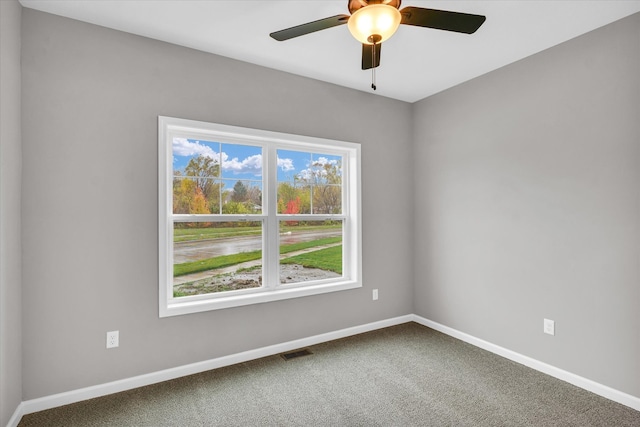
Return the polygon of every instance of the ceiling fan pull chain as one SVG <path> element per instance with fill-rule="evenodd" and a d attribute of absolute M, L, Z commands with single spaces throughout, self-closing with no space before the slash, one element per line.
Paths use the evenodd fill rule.
<path fill-rule="evenodd" d="M 375 70 L 376 66 L 376 54 L 375 56 L 376 50 L 376 45 L 375 40 L 372 46 L 372 82 L 371 86 L 374 91 L 377 89 L 376 82 Z"/>

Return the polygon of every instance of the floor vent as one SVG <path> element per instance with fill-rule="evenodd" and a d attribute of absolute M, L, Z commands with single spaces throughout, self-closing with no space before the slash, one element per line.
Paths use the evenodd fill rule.
<path fill-rule="evenodd" d="M 280 354 L 283 359 L 288 360 L 296 358 L 313 354 L 312 352 L 307 349 L 303 349 L 301 350 L 297 350 L 292 352 Z"/>

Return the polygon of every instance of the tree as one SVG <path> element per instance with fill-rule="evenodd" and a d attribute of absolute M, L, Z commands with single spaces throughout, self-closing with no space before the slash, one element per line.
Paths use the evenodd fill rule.
<path fill-rule="evenodd" d="M 314 214 L 331 214 L 340 213 L 342 209 L 342 170 L 340 161 L 314 161 L 310 168 L 298 174 L 294 178 L 294 182 L 302 188 L 306 188 L 307 191 L 298 193 L 303 197 L 311 192 L 312 196 Z M 305 209 L 303 200 L 301 208 Z"/>
<path fill-rule="evenodd" d="M 296 197 L 295 199 L 289 200 L 285 209 L 284 214 L 296 214 L 300 213 L 300 197 Z M 296 221 L 286 221 L 286 224 L 290 226 L 296 225 L 299 223 Z"/>
<path fill-rule="evenodd" d="M 254 206 L 254 210 L 261 210 L 262 202 L 262 192 L 258 186 L 248 187 L 247 193 L 246 200 Z"/>
<path fill-rule="evenodd" d="M 243 202 L 247 200 L 247 188 L 243 183 L 242 181 L 237 181 L 233 188 L 232 201 L 237 202 Z"/>
<path fill-rule="evenodd" d="M 213 197 L 216 192 L 216 185 L 214 178 L 219 177 L 220 166 L 218 160 L 207 156 L 200 155 L 191 159 L 185 168 L 184 171 L 185 176 L 195 177 L 194 181 L 196 185 L 202 192 L 205 197 L 209 200 Z"/>
<path fill-rule="evenodd" d="M 287 204 L 284 214 L 299 214 L 300 212 L 300 198 L 296 196 L 296 199 L 290 200 Z"/>
<path fill-rule="evenodd" d="M 299 213 L 306 214 L 310 213 L 310 186 L 303 183 L 297 183 L 294 179 L 294 186 L 287 182 L 280 182 L 278 186 L 278 213 L 285 213 L 288 203 L 292 200 L 298 199 Z"/>
<path fill-rule="evenodd" d="M 210 212 L 208 208 L 206 199 L 202 191 L 199 187 L 196 187 L 194 196 L 190 204 L 190 214 L 209 214 Z"/>
<path fill-rule="evenodd" d="M 280 182 L 278 186 L 278 195 L 277 199 L 278 203 L 278 213 L 285 213 L 286 208 L 289 201 L 295 199 L 296 195 L 296 188 L 287 182 Z"/>
<path fill-rule="evenodd" d="M 318 176 L 318 183 L 333 184 L 341 184 L 342 178 L 342 170 L 340 161 L 332 162 L 324 162 L 324 163 L 316 161 L 313 164 L 314 167 Z"/>
<path fill-rule="evenodd" d="M 196 188 L 195 183 L 192 179 L 184 178 L 174 178 L 173 185 L 173 212 L 176 214 L 189 214 L 191 209 L 191 204 L 194 197 Z"/>
<path fill-rule="evenodd" d="M 245 203 L 241 202 L 229 201 L 223 205 L 222 210 L 222 214 L 240 214 L 238 215 L 250 214 L 251 212 Z"/>
<path fill-rule="evenodd" d="M 314 211 L 313 213 L 320 214 L 336 214 L 341 213 L 341 186 L 337 185 L 319 185 L 314 187 L 313 199 Z"/>
<path fill-rule="evenodd" d="M 220 197 L 217 191 L 216 192 L 216 193 L 209 198 L 207 198 L 207 202 L 210 213 L 217 214 L 221 213 L 220 212 Z M 221 188 L 221 184 L 216 184 L 216 190 L 220 188 Z"/>

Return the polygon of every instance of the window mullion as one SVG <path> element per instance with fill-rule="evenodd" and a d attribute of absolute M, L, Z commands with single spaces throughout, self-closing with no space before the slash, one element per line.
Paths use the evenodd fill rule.
<path fill-rule="evenodd" d="M 263 283 L 266 288 L 275 288 L 279 283 L 279 225 L 277 215 L 277 151 L 275 145 L 269 144 L 265 148 L 267 161 L 263 163 L 263 171 L 266 182 L 265 185 L 267 189 L 267 212 L 265 236 L 263 243 L 264 274 L 266 279 Z"/>

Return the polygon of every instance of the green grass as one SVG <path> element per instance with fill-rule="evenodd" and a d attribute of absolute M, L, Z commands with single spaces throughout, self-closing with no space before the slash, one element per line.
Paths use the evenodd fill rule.
<path fill-rule="evenodd" d="M 245 262 L 256 260 L 261 258 L 261 249 L 256 251 L 244 252 L 230 255 L 226 255 L 190 262 L 178 264 L 174 264 L 174 277 L 184 276 L 183 275 L 205 271 L 222 268 Z"/>
<path fill-rule="evenodd" d="M 315 240 L 306 242 L 302 242 L 286 245 L 281 245 L 280 250 L 280 254 L 284 254 L 309 248 L 317 246 L 339 243 L 342 241 L 342 237 L 338 236 L 339 237 L 332 237 Z"/>
<path fill-rule="evenodd" d="M 290 257 L 280 261 L 283 264 L 298 264 L 308 268 L 316 268 L 342 274 L 342 245 L 340 245 Z"/>
<path fill-rule="evenodd" d="M 174 290 L 173 293 L 173 297 L 183 297 L 192 295 L 192 294 L 180 291 Z"/>
<path fill-rule="evenodd" d="M 195 261 L 177 264 L 174 264 L 174 277 L 177 277 L 189 274 L 217 269 L 227 267 L 246 262 L 261 259 L 262 255 L 262 250 L 243 252 L 236 254 L 226 255 Z M 280 253 L 283 254 L 319 246 L 331 244 L 340 243 L 342 239 L 341 237 L 330 237 L 306 242 L 302 242 L 288 245 L 284 245 L 280 247 Z"/>

